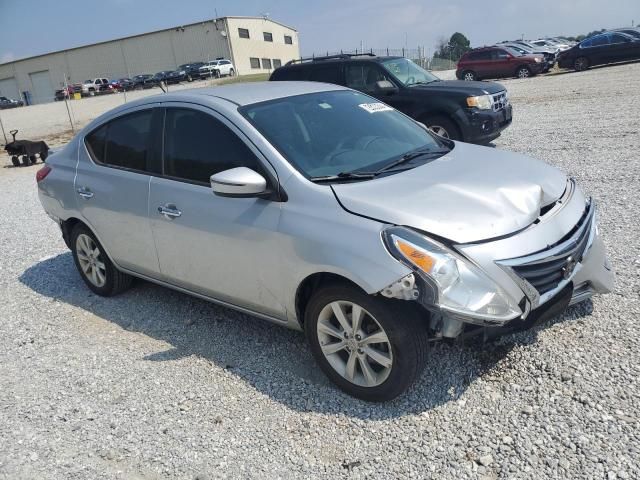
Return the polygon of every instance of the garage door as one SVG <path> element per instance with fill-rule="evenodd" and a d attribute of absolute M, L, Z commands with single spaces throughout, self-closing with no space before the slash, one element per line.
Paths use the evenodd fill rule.
<path fill-rule="evenodd" d="M 13 99 L 19 100 L 20 96 L 15 78 L 11 77 L 12 78 L 0 79 L 0 96 L 4 96 Z"/>
<path fill-rule="evenodd" d="M 54 91 L 48 70 L 44 71 L 36 72 L 29 74 L 31 81 L 32 88 L 31 95 L 32 104 L 50 102 L 54 100 Z"/>

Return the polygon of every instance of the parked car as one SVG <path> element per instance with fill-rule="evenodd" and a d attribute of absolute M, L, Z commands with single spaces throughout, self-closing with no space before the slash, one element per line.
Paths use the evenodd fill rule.
<path fill-rule="evenodd" d="M 15 100 L 4 96 L 0 96 L 0 109 L 9 109 L 24 106 L 24 102 L 20 100 Z"/>
<path fill-rule="evenodd" d="M 96 78 L 92 80 L 86 80 L 79 85 L 82 96 L 93 96 L 100 93 L 109 93 L 112 91 L 109 80 L 105 78 Z"/>
<path fill-rule="evenodd" d="M 156 74 L 145 79 L 143 83 L 143 88 L 147 89 L 158 86 L 162 82 L 166 82 L 168 73 L 172 73 L 169 71 L 161 71 L 156 73 Z"/>
<path fill-rule="evenodd" d="M 200 70 L 199 72 L 200 67 L 204 66 L 204 62 L 192 62 L 194 63 L 180 65 L 178 68 L 182 75 L 184 75 L 187 81 L 190 82 L 200 77 Z"/>
<path fill-rule="evenodd" d="M 524 45 L 512 42 L 503 42 L 494 46 L 499 47 L 508 47 L 522 55 L 530 55 L 535 54 L 544 56 L 544 66 L 541 73 L 545 73 L 551 69 L 555 64 L 556 54 L 551 53 L 547 50 L 539 49 L 532 50 Z"/>
<path fill-rule="evenodd" d="M 371 95 L 423 123 L 434 132 L 444 137 L 474 143 L 487 143 L 498 137 L 512 122 L 512 110 L 506 89 L 500 84 L 487 82 L 479 83 L 442 80 L 404 57 L 379 57 L 371 55 L 338 55 L 291 62 L 275 70 L 270 77 L 270 81 L 308 80 L 333 83 L 349 87 Z"/>
<path fill-rule="evenodd" d="M 484 47 L 474 49 L 464 54 L 458 62 L 456 73 L 457 78 L 471 81 L 480 79 L 493 78 L 506 78 L 510 77 L 527 78 L 542 72 L 545 67 L 545 59 L 543 55 L 533 54 L 524 55 L 508 47 Z"/>
<path fill-rule="evenodd" d="M 121 78 L 116 80 L 112 80 L 110 83 L 111 87 L 116 91 L 126 91 L 134 89 L 134 81 L 129 78 Z"/>
<path fill-rule="evenodd" d="M 523 40 L 516 40 L 511 42 L 525 47 L 536 53 L 543 53 L 545 52 L 556 55 L 559 53 L 559 49 L 555 47 L 545 46 L 539 46 Z"/>
<path fill-rule="evenodd" d="M 177 70 L 166 73 L 165 78 L 165 83 L 170 84 L 176 84 L 186 80 L 186 74 L 184 73 L 180 70 Z"/>
<path fill-rule="evenodd" d="M 218 78 L 222 76 L 232 76 L 236 73 L 232 62 L 226 59 L 217 59 L 213 61 L 209 61 L 199 68 L 200 78 L 206 78 L 213 77 Z"/>
<path fill-rule="evenodd" d="M 54 101 L 63 101 L 66 99 L 70 99 L 72 96 L 74 92 L 74 87 L 70 85 L 64 88 L 55 90 L 54 95 Z"/>
<path fill-rule="evenodd" d="M 558 65 L 562 68 L 571 68 L 577 71 L 582 71 L 587 69 L 592 66 L 601 65 L 629 60 L 640 59 L 640 40 L 621 32 L 606 32 L 586 39 L 570 49 L 561 53 L 558 57 Z"/>
<path fill-rule="evenodd" d="M 637 39 L 640 39 L 640 29 L 634 28 L 618 28 L 620 29 L 615 29 L 610 31 L 610 33 L 617 32 L 622 33 L 628 35 Z"/>
<path fill-rule="evenodd" d="M 131 79 L 133 83 L 133 89 L 140 89 L 144 88 L 144 84 L 146 80 L 151 78 L 154 76 L 150 74 L 141 74 L 135 76 Z"/>
<path fill-rule="evenodd" d="M 556 41 L 552 39 L 540 39 L 536 40 L 529 41 L 534 45 L 541 47 L 542 46 L 546 46 L 552 48 L 556 48 L 559 52 L 569 49 L 570 47 L 568 44 Z"/>
<path fill-rule="evenodd" d="M 576 182 L 552 166 L 515 153 L 445 140 L 402 113 L 368 95 L 335 85 L 307 82 L 269 82 L 224 86 L 145 98 L 123 105 L 91 122 L 67 146 L 50 156 L 36 177 L 40 201 L 48 215 L 58 223 L 83 281 L 96 295 L 111 296 L 128 289 L 133 275 L 305 332 L 312 353 L 327 376 L 348 394 L 371 401 L 386 401 L 404 392 L 420 374 L 431 341 L 475 334 L 494 335 L 531 326 L 561 313 L 568 305 L 611 290 L 613 277 L 596 224 L 594 201 L 586 196 Z"/>

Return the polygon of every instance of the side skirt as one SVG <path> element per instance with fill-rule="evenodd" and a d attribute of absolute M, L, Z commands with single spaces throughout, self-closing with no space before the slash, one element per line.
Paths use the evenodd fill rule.
<path fill-rule="evenodd" d="M 299 326 L 292 324 L 287 319 L 282 319 L 251 310 L 246 308 L 192 291 L 151 277 L 146 276 L 130 270 L 118 267 L 119 270 L 130 275 L 170 289 L 174 290 L 229 308 L 270 322 L 282 326 L 293 329 L 300 330 Z"/>

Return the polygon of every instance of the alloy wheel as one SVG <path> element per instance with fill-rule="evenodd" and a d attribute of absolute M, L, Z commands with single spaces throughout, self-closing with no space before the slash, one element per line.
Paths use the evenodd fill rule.
<path fill-rule="evenodd" d="M 385 331 L 372 315 L 358 304 L 347 301 L 335 301 L 326 305 L 320 312 L 317 323 L 317 335 L 323 355 L 334 370 L 344 378 L 353 384 L 364 387 L 374 387 L 380 385 L 388 378 L 393 366 L 393 355 L 390 341 Z"/>
<path fill-rule="evenodd" d="M 428 127 L 430 131 L 444 138 L 450 138 L 449 135 L 448 131 L 443 127 L 438 125 L 432 125 Z"/>
<path fill-rule="evenodd" d="M 475 79 L 474 73 L 468 72 L 464 74 L 464 80 L 467 81 L 474 81 Z"/>
<path fill-rule="evenodd" d="M 530 75 L 529 70 L 525 68 L 522 68 L 518 70 L 518 78 L 528 78 Z"/>
<path fill-rule="evenodd" d="M 106 283 L 106 267 L 102 258 L 102 254 L 99 248 L 91 237 L 85 234 L 81 234 L 77 236 L 76 245 L 76 254 L 83 273 L 88 280 L 94 285 L 99 288 L 103 287 Z"/>

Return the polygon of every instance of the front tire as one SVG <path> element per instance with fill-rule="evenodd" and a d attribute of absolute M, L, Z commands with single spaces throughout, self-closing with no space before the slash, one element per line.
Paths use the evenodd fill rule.
<path fill-rule="evenodd" d="M 438 115 L 436 116 L 431 116 L 424 119 L 422 121 L 427 127 L 430 130 L 437 135 L 441 136 L 441 137 L 453 140 L 462 140 L 462 136 L 458 127 L 452 120 L 444 116 Z"/>
<path fill-rule="evenodd" d="M 313 355 L 322 370 L 332 382 L 348 394 L 366 401 L 377 402 L 388 401 L 405 392 L 416 380 L 424 367 L 427 349 L 427 330 L 418 312 L 411 303 L 374 297 L 347 283 L 320 288 L 312 296 L 307 306 L 305 316 L 305 332 Z"/>
<path fill-rule="evenodd" d="M 129 288 L 132 282 L 132 277 L 117 270 L 106 254 L 103 248 L 93 233 L 85 225 L 79 224 L 73 229 L 70 243 L 75 264 L 85 284 L 95 293 L 101 296 L 112 296 L 122 292 Z"/>
<path fill-rule="evenodd" d="M 516 77 L 523 79 L 528 78 L 532 76 L 531 72 L 529 68 L 522 66 L 524 67 L 519 67 L 516 71 Z"/>

